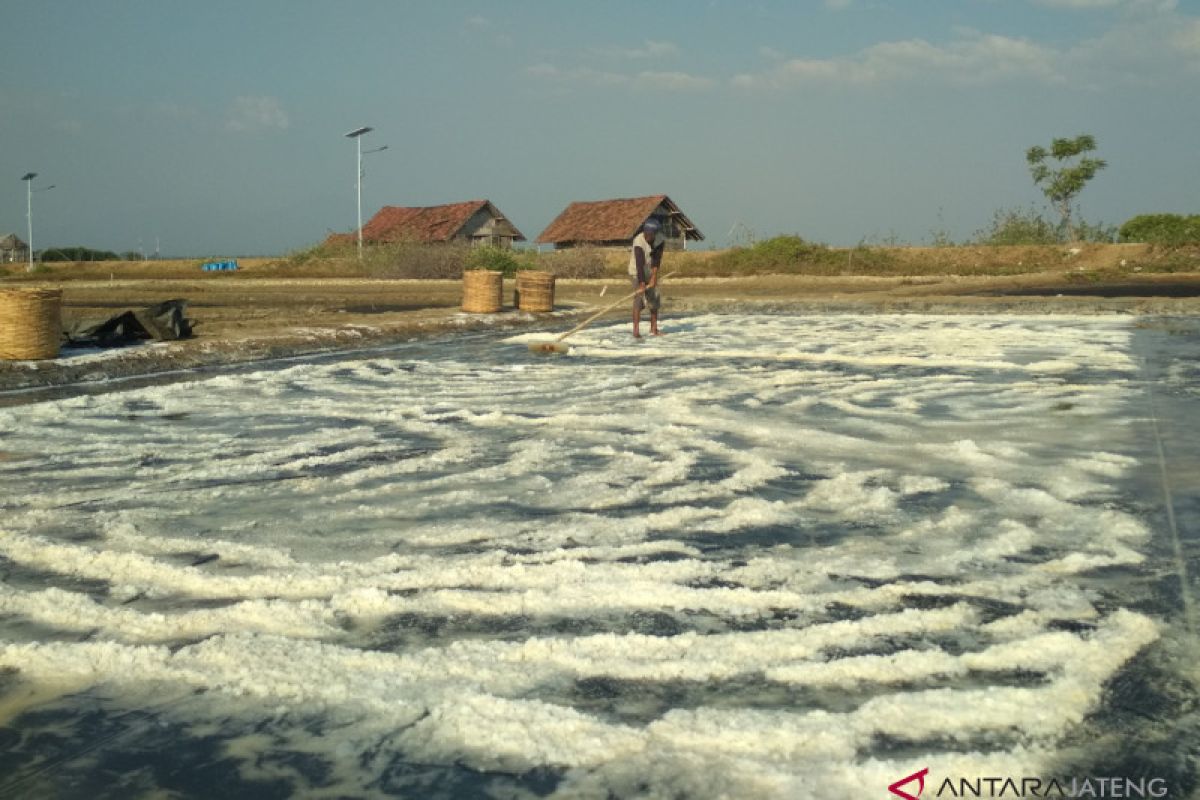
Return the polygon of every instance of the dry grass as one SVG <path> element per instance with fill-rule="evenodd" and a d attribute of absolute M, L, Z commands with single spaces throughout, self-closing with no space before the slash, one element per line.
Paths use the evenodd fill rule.
<path fill-rule="evenodd" d="M 804 260 L 784 268 L 758 269 L 732 266 L 725 250 L 668 252 L 664 260 L 671 270 L 691 277 L 731 277 L 747 274 L 785 274 L 846 277 L 855 276 L 899 277 L 944 276 L 999 276 L 1074 271 L 1081 269 L 1123 272 L 1175 272 L 1200 270 L 1200 247 L 1172 248 L 1141 244 L 1083 244 L 1078 245 L 917 247 L 913 246 L 826 248 L 819 259 Z M 606 251 L 607 276 L 624 275 L 628 256 L 622 251 Z"/>
<path fill-rule="evenodd" d="M 219 276 L 231 277 L 255 273 L 262 277 L 260 270 L 273 263 L 276 259 L 258 258 L 238 259 L 239 272 L 204 273 L 201 268 L 208 259 L 183 259 L 150 261 L 56 262 L 37 265 L 34 273 L 27 272 L 25 264 L 12 264 L 0 265 L 0 279 L 10 282 L 57 282 L 82 280 L 87 281 L 197 278 Z"/>
<path fill-rule="evenodd" d="M 772 268 L 738 267 L 727 251 L 673 251 L 665 254 L 665 267 L 681 276 L 702 277 L 773 274 L 903 277 L 938 276 L 999 276 L 1089 270 L 1114 274 L 1200 272 L 1200 245 L 1174 247 L 1142 244 L 1082 244 L 1078 245 L 827 248 L 818 259 Z M 382 278 L 459 279 L 469 248 L 401 245 L 367 249 L 361 263 L 353 250 L 329 253 L 314 250 L 279 258 L 240 258 L 238 272 L 202 272 L 203 259 L 120 262 L 88 262 L 47 264 L 28 274 L 24 264 L 0 264 L 0 283 L 60 284 L 77 281 L 180 279 L 199 282 L 270 278 L 324 278 L 333 279 Z M 626 249 L 583 249 L 543 253 L 523 252 L 513 253 L 523 268 L 547 270 L 562 278 L 623 278 L 629 258 Z"/>

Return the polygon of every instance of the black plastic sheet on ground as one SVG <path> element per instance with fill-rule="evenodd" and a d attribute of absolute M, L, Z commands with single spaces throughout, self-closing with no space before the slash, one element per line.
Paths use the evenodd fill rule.
<path fill-rule="evenodd" d="M 69 343 L 78 346 L 116 347 L 148 340 L 167 341 L 190 338 L 193 332 L 193 322 L 186 317 L 187 300 L 173 299 L 152 306 L 125 311 L 102 322 L 68 334 Z"/>

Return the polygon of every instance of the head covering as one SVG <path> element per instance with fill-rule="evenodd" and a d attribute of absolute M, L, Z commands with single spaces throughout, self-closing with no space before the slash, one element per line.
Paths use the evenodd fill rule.
<path fill-rule="evenodd" d="M 649 234 L 657 233 L 661 228 L 660 222 L 652 218 L 645 221 L 643 225 L 643 231 Z"/>

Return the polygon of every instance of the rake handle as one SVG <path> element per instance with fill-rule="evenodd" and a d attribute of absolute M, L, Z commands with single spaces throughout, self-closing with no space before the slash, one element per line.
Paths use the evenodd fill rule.
<path fill-rule="evenodd" d="M 554 342 L 559 342 L 576 333 L 601 316 L 615 308 L 622 303 L 631 299 L 637 295 L 642 293 L 643 289 L 639 289 L 615 301 L 611 304 L 601 309 L 570 330 L 556 338 Z M 662 277 L 670 277 L 676 274 L 674 271 Z"/>

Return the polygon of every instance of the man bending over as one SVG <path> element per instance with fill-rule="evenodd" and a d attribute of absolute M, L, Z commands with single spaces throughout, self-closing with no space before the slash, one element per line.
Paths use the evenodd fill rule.
<path fill-rule="evenodd" d="M 633 240 L 629 271 L 633 288 L 638 291 L 633 300 L 633 337 L 641 339 L 640 324 L 642 307 L 648 307 L 650 312 L 650 334 L 656 336 L 661 335 L 658 325 L 658 317 L 661 301 L 657 286 L 658 276 L 666 240 L 661 236 L 660 223 L 653 218 L 645 222 L 641 231 Z"/>

